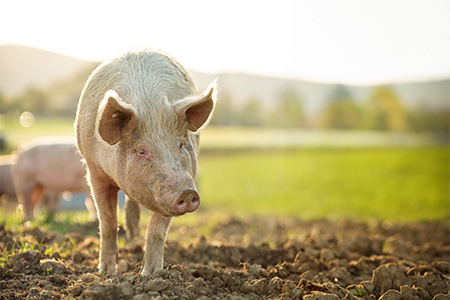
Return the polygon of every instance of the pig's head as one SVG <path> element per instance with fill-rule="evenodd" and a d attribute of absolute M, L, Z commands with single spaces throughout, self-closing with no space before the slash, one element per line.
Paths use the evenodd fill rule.
<path fill-rule="evenodd" d="M 165 216 L 175 216 L 194 211 L 200 206 L 200 197 L 195 186 L 195 181 L 197 170 L 198 133 L 208 123 L 215 105 L 216 97 L 216 83 L 214 82 L 201 96 L 191 96 L 175 101 L 170 101 L 166 98 L 163 102 L 153 103 L 146 102 L 144 106 L 132 105 L 133 101 L 126 102 L 121 99 L 121 95 L 114 91 L 108 91 L 100 104 L 97 116 L 96 129 L 97 137 L 107 143 L 111 148 L 110 175 L 127 195 L 151 210 Z"/>

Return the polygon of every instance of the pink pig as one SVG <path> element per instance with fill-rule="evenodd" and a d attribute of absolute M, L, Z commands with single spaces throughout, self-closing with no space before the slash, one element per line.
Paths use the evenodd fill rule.
<path fill-rule="evenodd" d="M 76 148 L 73 137 L 42 137 L 30 141 L 22 145 L 19 149 L 16 162 L 12 167 L 11 174 L 19 202 L 23 207 L 26 219 L 33 219 L 35 207 L 41 200 L 45 192 L 47 196 L 46 202 L 44 203 L 47 208 L 48 212 L 52 213 L 56 211 L 59 201 L 60 194 L 65 191 L 76 192 L 84 192 L 88 195 L 89 188 L 85 181 L 86 171 L 85 167 L 81 162 L 81 157 Z M 94 205 L 89 205 L 92 200 L 86 197 L 86 205 L 89 207 Z"/>
<path fill-rule="evenodd" d="M 14 189 L 11 173 L 12 165 L 12 163 L 6 163 L 0 165 L 0 196 L 5 195 L 11 199 L 15 199 L 16 197 L 16 193 Z"/>
<path fill-rule="evenodd" d="M 196 189 L 197 161 L 199 130 L 208 123 L 216 102 L 215 81 L 203 94 L 198 95 L 188 74 L 182 66 L 167 54 L 143 48 L 127 52 L 117 58 L 104 62 L 92 73 L 85 86 L 79 102 L 75 126 L 78 148 L 85 160 L 88 171 L 88 178 L 96 205 L 100 223 L 100 248 L 99 269 L 100 273 L 115 274 L 118 254 L 117 237 L 117 193 L 120 188 L 133 201 L 141 204 L 153 212 L 146 234 L 146 249 L 141 274 L 146 275 L 162 268 L 165 239 L 172 217 L 195 211 L 200 206 L 200 197 Z"/>

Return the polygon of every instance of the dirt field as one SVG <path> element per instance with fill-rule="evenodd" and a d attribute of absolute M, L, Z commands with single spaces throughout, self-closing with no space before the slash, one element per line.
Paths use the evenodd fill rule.
<path fill-rule="evenodd" d="M 248 217 L 243 219 L 225 218 L 216 222 L 208 232 L 199 233 L 197 228 L 186 226 L 171 226 L 171 238 L 166 245 L 165 268 L 148 277 L 139 275 L 143 253 L 144 238 L 120 243 L 119 264 L 121 275 L 109 277 L 97 273 L 99 237 L 88 233 L 96 232 L 96 224 L 79 224 L 72 227 L 70 233 L 63 235 L 57 232 L 47 232 L 40 228 L 6 228 L 0 225 L 0 250 L 3 265 L 0 269 L 0 299 L 228 299 L 432 299 L 437 300 L 450 299 L 450 240 L 449 224 L 436 222 L 404 225 L 381 223 L 330 222 L 326 221 L 303 222 L 296 219 L 279 218 Z"/>

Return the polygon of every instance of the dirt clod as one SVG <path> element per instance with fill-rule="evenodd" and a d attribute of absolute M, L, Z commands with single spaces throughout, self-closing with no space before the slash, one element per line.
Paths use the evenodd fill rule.
<path fill-rule="evenodd" d="M 80 230 L 80 225 L 74 227 L 74 232 L 63 235 L 57 232 L 48 232 L 42 228 L 10 228 L 0 225 L 0 251 L 2 255 L 0 263 L 0 300 L 15 299 L 117 299 L 143 300 L 158 299 L 285 299 L 333 300 L 378 299 L 384 300 L 411 299 L 450 300 L 450 231 L 447 223 L 433 222 L 414 224 L 367 224 L 352 222 L 334 222 L 322 221 L 304 222 L 294 219 L 249 217 L 242 219 L 225 219 L 211 226 L 208 236 L 199 236 L 195 227 L 173 225 L 171 232 L 183 232 L 179 239 L 169 237 L 166 248 L 164 268 L 149 276 L 141 276 L 144 240 L 140 238 L 125 242 L 119 253 L 118 276 L 108 276 L 97 273 L 99 238 L 88 234 L 95 231 L 97 225 L 85 226 L 87 231 Z"/>
<path fill-rule="evenodd" d="M 170 284 L 167 280 L 163 280 L 163 279 L 158 278 L 148 282 L 146 286 L 146 289 L 150 291 L 154 291 L 158 292 L 166 290 L 168 287 L 169 289 Z"/>

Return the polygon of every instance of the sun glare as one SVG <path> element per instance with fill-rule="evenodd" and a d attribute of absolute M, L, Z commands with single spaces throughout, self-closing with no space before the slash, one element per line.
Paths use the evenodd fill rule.
<path fill-rule="evenodd" d="M 34 114 L 28 111 L 26 111 L 22 113 L 19 118 L 19 121 L 22 127 L 26 127 L 24 128 L 31 127 L 34 123 L 35 119 Z"/>

